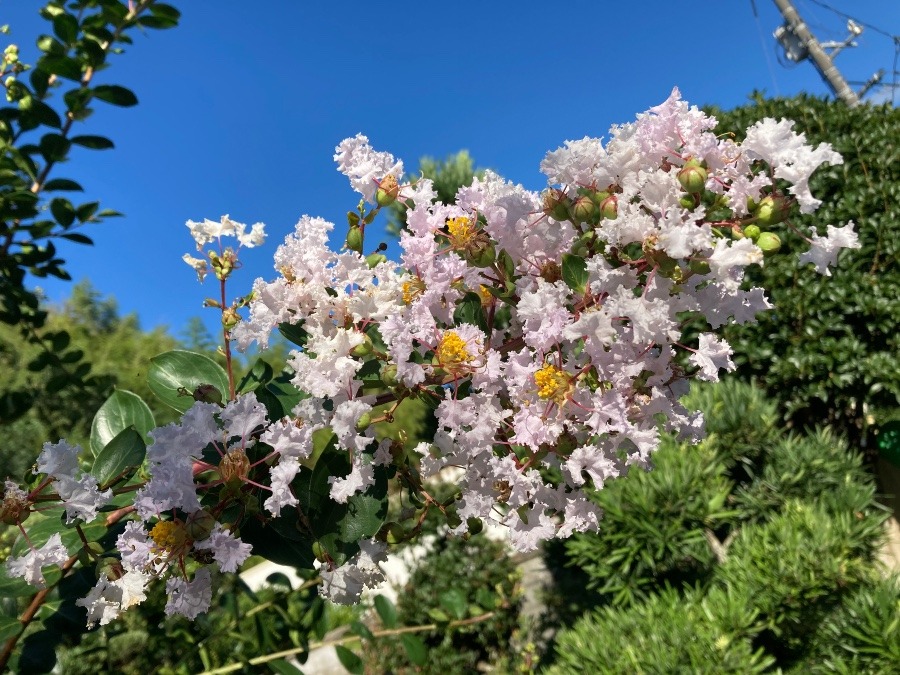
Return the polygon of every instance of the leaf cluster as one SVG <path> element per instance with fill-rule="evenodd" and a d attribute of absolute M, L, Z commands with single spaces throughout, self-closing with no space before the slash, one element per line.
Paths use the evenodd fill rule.
<path fill-rule="evenodd" d="M 775 407 L 747 385 L 733 380 L 693 391 L 687 405 L 701 405 L 708 421 L 710 436 L 696 447 L 666 442 L 654 456 L 655 469 L 614 480 L 594 497 L 605 513 L 598 534 L 577 535 L 566 543 L 570 564 L 581 569 L 596 594 L 597 607 L 559 636 L 556 652 L 559 668 L 581 661 L 597 665 L 588 672 L 759 672 L 773 665 L 788 670 L 813 662 L 812 654 L 827 651 L 834 664 L 859 664 L 861 672 L 884 672 L 897 650 L 889 644 L 900 632 L 900 625 L 884 609 L 900 600 L 896 585 L 883 581 L 874 558 L 888 513 L 875 500 L 875 487 L 859 456 L 827 432 L 801 437 L 774 429 Z"/>
<path fill-rule="evenodd" d="M 826 234 L 826 226 L 855 221 L 861 249 L 845 251 L 831 277 L 818 276 L 812 265 L 796 266 L 796 254 L 809 248 L 807 243 L 788 231 L 782 239 L 784 254 L 767 259 L 765 266 L 748 268 L 747 284 L 766 288 L 775 309 L 760 315 L 758 324 L 729 327 L 724 334 L 735 351 L 734 359 L 740 375 L 761 385 L 778 403 L 780 411 L 796 430 L 822 423 L 833 425 L 852 440 L 861 438 L 867 431 L 867 415 L 873 415 L 877 425 L 884 422 L 900 401 L 900 366 L 896 357 L 900 348 L 900 305 L 896 301 L 900 275 L 900 110 L 890 105 L 849 107 L 841 103 L 803 95 L 788 99 L 765 99 L 757 94 L 752 103 L 730 111 L 712 110 L 719 122 L 717 133 L 734 133 L 739 141 L 747 126 L 766 117 L 791 119 L 811 144 L 827 142 L 844 157 L 843 165 L 821 167 L 810 180 L 811 193 L 824 204 L 813 216 L 792 215 L 790 220 L 802 229 Z"/>

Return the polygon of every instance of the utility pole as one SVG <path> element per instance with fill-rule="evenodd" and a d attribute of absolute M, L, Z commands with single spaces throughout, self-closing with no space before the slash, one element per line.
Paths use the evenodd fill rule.
<path fill-rule="evenodd" d="M 859 98 L 848 85 L 834 64 L 831 58 L 824 50 L 797 13 L 790 0 L 774 0 L 775 3 L 788 25 L 790 30 L 799 38 L 806 49 L 814 65 L 821 75 L 829 85 L 836 96 L 850 107 L 855 107 L 859 105 Z"/>

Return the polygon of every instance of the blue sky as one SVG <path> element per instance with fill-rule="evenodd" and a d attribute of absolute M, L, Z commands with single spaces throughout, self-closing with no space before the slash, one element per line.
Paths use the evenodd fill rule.
<path fill-rule="evenodd" d="M 128 110 L 98 104 L 96 114 L 77 131 L 110 136 L 117 148 L 106 151 L 75 150 L 72 160 L 53 175 L 77 179 L 86 189 L 84 201 L 94 199 L 127 215 L 83 230 L 96 241 L 94 248 L 63 242 L 59 248 L 75 281 L 88 277 L 102 293 L 115 295 L 123 312 L 137 312 L 145 328 L 164 324 L 177 335 L 191 316 L 200 315 L 214 328 L 218 315 L 201 307 L 202 299 L 217 292 L 210 280 L 202 287 L 180 257 L 194 249 L 184 221 L 229 215 L 240 222 L 266 222 L 269 239 L 264 248 L 243 252 L 244 269 L 233 278 L 230 295 L 244 294 L 256 276 L 274 277 L 271 255 L 302 214 L 323 216 L 341 227 L 359 199 L 333 165 L 334 146 L 346 137 L 365 132 L 376 149 L 392 151 L 412 171 L 422 155 L 442 157 L 466 148 L 478 163 L 534 190 L 546 186 L 537 166 L 545 153 L 569 139 L 605 135 L 607 129 L 664 100 L 676 84 L 689 102 L 730 108 L 743 104 L 755 88 L 772 95 L 829 93 L 810 63 L 780 65 L 772 32 L 782 21 L 771 0 L 751 0 L 606 2 L 574 0 L 565 3 L 472 0 L 406 3 L 206 0 L 170 1 L 184 13 L 178 29 L 134 35 L 135 44 L 95 81 L 125 85 L 135 91 L 141 104 Z M 864 81 L 879 68 L 893 71 L 894 46 L 889 38 L 867 28 L 855 48 L 844 51 L 836 61 L 847 80 Z M 50 29 L 37 15 L 40 2 L 0 0 L 0 24 L 9 24 L 26 63 L 34 56 L 36 36 Z M 830 0 L 824 3 L 894 34 L 900 33 L 900 4 L 895 0 Z M 820 41 L 845 37 L 846 20 L 811 0 L 796 0 L 795 5 Z M 66 297 L 72 284 L 44 283 L 44 289 L 54 302 Z M 367 248 L 383 236 L 370 230 Z"/>

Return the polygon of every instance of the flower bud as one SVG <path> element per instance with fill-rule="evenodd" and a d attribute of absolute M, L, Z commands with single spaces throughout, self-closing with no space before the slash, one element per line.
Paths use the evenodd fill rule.
<path fill-rule="evenodd" d="M 185 527 L 188 537 L 194 541 L 201 541 L 207 539 L 210 535 L 216 523 L 215 517 L 206 510 L 198 510 L 191 514 L 186 520 Z"/>
<path fill-rule="evenodd" d="M 615 219 L 617 216 L 617 196 L 613 194 L 603 200 L 600 206 L 600 214 L 603 219 Z"/>
<path fill-rule="evenodd" d="M 765 226 L 769 226 L 777 224 L 784 221 L 787 217 L 790 210 L 790 206 L 787 200 L 782 197 L 772 196 L 770 195 L 763 198 L 759 203 L 753 215 L 755 216 L 758 222 Z"/>
<path fill-rule="evenodd" d="M 472 247 L 467 258 L 470 263 L 475 267 L 480 268 L 486 268 L 491 266 L 496 259 L 496 253 L 494 245 L 489 241 L 477 241 Z"/>
<path fill-rule="evenodd" d="M 683 189 L 692 194 L 696 194 L 703 191 L 708 178 L 708 173 L 700 164 L 694 161 L 689 161 L 684 166 L 677 174 L 677 178 Z"/>
<path fill-rule="evenodd" d="M 363 433 L 371 425 L 372 421 L 372 416 L 370 412 L 365 412 L 367 413 L 363 413 L 357 421 L 355 427 L 357 433 Z"/>
<path fill-rule="evenodd" d="M 386 524 L 382 529 L 384 540 L 391 545 L 396 545 L 401 543 L 407 539 L 407 534 L 402 525 L 396 522 L 392 522 Z"/>
<path fill-rule="evenodd" d="M 765 256 L 776 254 L 781 247 L 781 241 L 777 234 L 770 232 L 762 232 L 759 237 L 756 244 L 762 251 Z"/>
<path fill-rule="evenodd" d="M 0 502 L 0 522 L 9 525 L 15 525 L 24 521 L 30 515 L 30 508 L 27 493 L 12 481 L 7 480 L 2 502 Z"/>
<path fill-rule="evenodd" d="M 379 183 L 375 198 L 376 202 L 379 207 L 384 207 L 388 206 L 396 201 L 399 195 L 400 188 L 395 175 L 389 174 Z"/>
<path fill-rule="evenodd" d="M 710 271 L 710 267 L 708 261 L 704 260 L 691 260 L 689 266 L 690 271 L 696 274 L 708 274 Z"/>
<path fill-rule="evenodd" d="M 691 195 L 685 195 L 679 198 L 679 204 L 684 208 L 689 210 L 693 210 L 697 204 L 695 198 Z"/>
<path fill-rule="evenodd" d="M 359 226 L 351 226 L 348 232 L 345 243 L 346 248 L 361 254 L 363 246 L 363 237 L 362 232 Z"/>
<path fill-rule="evenodd" d="M 194 391 L 192 395 L 195 401 L 199 401 L 221 405 L 223 399 L 222 394 L 213 384 L 200 384 Z"/>
<path fill-rule="evenodd" d="M 456 508 L 451 506 L 446 508 L 445 511 L 447 525 L 452 529 L 458 528 L 462 524 L 462 520 L 457 511 Z"/>
<path fill-rule="evenodd" d="M 223 481 L 228 482 L 234 480 L 243 482 L 247 478 L 250 468 L 250 461 L 243 449 L 239 448 L 234 448 L 227 453 L 220 461 L 219 466 L 219 472 Z"/>
<path fill-rule="evenodd" d="M 229 330 L 238 324 L 241 320 L 240 315 L 235 308 L 231 307 L 225 309 L 222 313 L 222 321 L 223 327 L 227 330 Z"/>
<path fill-rule="evenodd" d="M 484 523 L 480 518 L 474 517 L 469 517 L 466 522 L 469 534 L 476 535 L 483 531 Z"/>
<path fill-rule="evenodd" d="M 313 554 L 319 562 L 326 563 L 329 557 L 327 552 L 320 542 L 316 541 L 312 544 L 312 552 Z"/>
<path fill-rule="evenodd" d="M 367 335 L 363 334 L 364 341 L 350 350 L 350 355 L 357 358 L 362 358 L 372 353 L 374 348 L 371 338 Z"/>
<path fill-rule="evenodd" d="M 544 193 L 543 200 L 543 210 L 545 214 L 561 222 L 568 220 L 569 216 L 569 206 L 570 200 L 562 190 L 553 188 Z"/>
<path fill-rule="evenodd" d="M 569 210 L 571 221 L 576 224 L 591 222 L 596 216 L 598 212 L 597 205 L 587 196 L 579 196 L 572 204 Z"/>
<path fill-rule="evenodd" d="M 761 229 L 756 224 L 751 224 L 744 228 L 744 235 L 749 238 L 753 241 L 756 242 L 761 234 Z"/>
<path fill-rule="evenodd" d="M 383 254 L 379 253 L 372 253 L 366 257 L 366 262 L 369 268 L 372 269 L 376 267 L 379 264 L 387 261 L 387 257 Z"/>
<path fill-rule="evenodd" d="M 399 384 L 397 366 L 393 364 L 387 364 L 382 367 L 380 375 L 382 381 L 387 387 L 391 388 L 395 387 Z"/>

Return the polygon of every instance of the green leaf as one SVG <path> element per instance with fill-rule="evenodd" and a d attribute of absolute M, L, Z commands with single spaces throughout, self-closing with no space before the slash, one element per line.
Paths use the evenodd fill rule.
<path fill-rule="evenodd" d="M 177 22 L 181 16 L 181 12 L 171 5 L 159 3 L 156 3 L 150 6 L 150 11 L 153 16 L 162 17 L 169 19 L 172 21 Z"/>
<path fill-rule="evenodd" d="M 427 648 L 424 642 L 418 636 L 411 634 L 405 634 L 401 636 L 401 641 L 411 662 L 415 665 L 422 666 L 426 664 L 427 660 Z"/>
<path fill-rule="evenodd" d="M 82 75 L 82 69 L 79 63 L 73 59 L 66 56 L 49 54 L 39 59 L 37 67 L 42 70 L 68 79 L 80 82 Z"/>
<path fill-rule="evenodd" d="M 271 381 L 274 375 L 272 367 L 260 357 L 254 364 L 250 371 L 242 378 L 237 387 L 238 393 L 244 393 L 255 390 Z"/>
<path fill-rule="evenodd" d="M 83 187 L 75 181 L 62 178 L 55 178 L 57 179 L 52 179 L 46 182 L 43 187 L 44 191 L 83 191 Z"/>
<path fill-rule="evenodd" d="M 92 454 L 97 457 L 103 448 L 123 431 L 132 427 L 139 433 L 142 439 L 146 442 L 148 432 L 155 427 L 154 417 L 150 409 L 140 396 L 126 390 L 116 390 L 104 403 L 97 412 L 93 420 L 91 428 L 90 446 Z"/>
<path fill-rule="evenodd" d="M 349 627 L 350 632 L 364 639 L 372 640 L 375 636 L 372 632 L 366 625 L 359 621 L 353 621 Z"/>
<path fill-rule="evenodd" d="M 41 138 L 39 146 L 41 154 L 48 163 L 61 161 L 65 159 L 71 145 L 71 142 L 62 135 L 55 133 L 48 133 Z"/>
<path fill-rule="evenodd" d="M 289 663 L 283 659 L 279 659 L 268 663 L 271 670 L 280 675 L 304 675 L 302 671 Z"/>
<path fill-rule="evenodd" d="M 182 350 L 173 350 L 159 355 L 151 359 L 151 364 L 148 375 L 148 385 L 155 395 L 163 402 L 179 412 L 185 412 L 194 404 L 192 394 L 200 384 L 212 384 L 227 398 L 229 390 L 228 376 L 224 369 L 210 358 L 200 354 Z M 186 390 L 187 395 L 180 395 L 178 390 Z"/>
<path fill-rule="evenodd" d="M 71 138 L 72 143 L 86 148 L 99 150 L 106 149 L 110 149 L 114 148 L 114 143 L 109 139 L 101 136 L 93 135 L 81 135 Z"/>
<path fill-rule="evenodd" d="M 478 326 L 482 331 L 487 332 L 487 319 L 481 302 L 481 298 L 477 293 L 469 292 L 457 303 L 454 313 L 454 322 L 458 325 L 464 323 L 472 324 Z"/>
<path fill-rule="evenodd" d="M 17 635 L 23 630 L 23 624 L 15 617 L 0 617 L 0 643 L 5 643 L 8 639 Z"/>
<path fill-rule="evenodd" d="M 65 44 L 70 45 L 76 41 L 79 31 L 79 27 L 77 19 L 73 16 L 66 13 L 62 13 L 53 18 L 53 30 L 57 37 Z"/>
<path fill-rule="evenodd" d="M 375 608 L 385 628 L 392 629 L 396 627 L 397 623 L 397 613 L 396 608 L 392 602 L 386 597 L 382 595 L 377 595 L 374 600 Z"/>
<path fill-rule="evenodd" d="M 309 335 L 301 326 L 287 323 L 281 323 L 278 327 L 280 333 L 288 340 L 294 344 L 303 347 L 305 345 Z"/>
<path fill-rule="evenodd" d="M 339 660 L 345 669 L 354 675 L 363 675 L 364 671 L 364 665 L 362 659 L 349 649 L 341 645 L 335 645 L 335 651 Z"/>
<path fill-rule="evenodd" d="M 78 233 L 66 233 L 59 235 L 61 238 L 73 241 L 77 243 L 88 245 L 93 245 L 93 240 L 86 236 Z"/>
<path fill-rule="evenodd" d="M 97 454 L 90 473 L 97 479 L 100 485 L 104 485 L 130 468 L 136 468 L 143 462 L 146 452 L 146 446 L 140 435 L 133 427 L 129 427 L 118 434 Z"/>
<path fill-rule="evenodd" d="M 59 197 L 52 199 L 50 206 L 51 213 L 57 222 L 63 227 L 68 227 L 74 222 L 75 216 L 75 209 L 69 200 Z"/>
<path fill-rule="evenodd" d="M 136 105 L 138 101 L 137 97 L 127 88 L 117 85 L 99 85 L 91 90 L 95 98 L 117 106 L 128 107 Z"/>
<path fill-rule="evenodd" d="M 579 256 L 568 254 L 564 254 L 562 258 L 562 277 L 567 286 L 577 293 L 582 295 L 585 291 L 588 278 L 588 274 L 585 259 Z"/>
<path fill-rule="evenodd" d="M 47 35 L 41 35 L 36 42 L 38 48 L 45 53 L 60 56 L 65 54 L 65 46 L 51 36 Z"/>
<path fill-rule="evenodd" d="M 440 595 L 439 600 L 441 606 L 448 610 L 456 619 L 461 619 L 465 617 L 467 612 L 467 602 L 464 594 L 458 587 L 445 592 Z"/>

